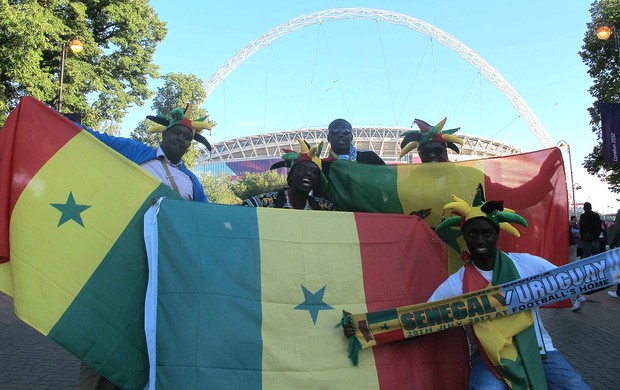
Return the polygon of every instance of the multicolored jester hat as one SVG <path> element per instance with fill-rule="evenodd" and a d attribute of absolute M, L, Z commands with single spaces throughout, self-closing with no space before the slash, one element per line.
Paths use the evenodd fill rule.
<path fill-rule="evenodd" d="M 433 126 L 424 121 L 416 118 L 413 122 L 418 126 L 420 130 L 412 130 L 406 131 L 401 134 L 404 138 L 401 142 L 401 151 L 398 158 L 401 158 L 411 151 L 428 142 L 434 141 L 437 142 L 445 143 L 447 147 L 458 153 L 460 152 L 456 144 L 463 145 L 463 140 L 462 140 L 454 135 L 453 134 L 461 128 L 442 130 L 448 118 L 443 118 L 437 125 Z"/>
<path fill-rule="evenodd" d="M 147 119 L 155 123 L 147 129 L 147 133 L 161 133 L 170 128 L 176 125 L 182 125 L 190 129 L 193 135 L 193 139 L 202 144 L 211 152 L 212 147 L 206 138 L 199 133 L 203 130 L 211 130 L 213 125 L 212 122 L 206 120 L 207 116 L 192 120 L 191 118 L 194 108 L 193 104 L 187 104 L 185 111 L 180 108 L 175 108 L 170 111 L 170 117 L 160 116 L 147 116 Z"/>

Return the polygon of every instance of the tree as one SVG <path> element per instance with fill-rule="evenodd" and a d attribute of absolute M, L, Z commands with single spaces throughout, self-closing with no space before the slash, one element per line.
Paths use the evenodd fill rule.
<path fill-rule="evenodd" d="M 177 107 L 185 108 L 188 103 L 191 103 L 194 107 L 191 120 L 206 117 L 208 122 L 214 127 L 217 123 L 211 120 L 207 111 L 200 107 L 206 98 L 205 84 L 197 75 L 191 74 L 169 73 L 162 77 L 164 81 L 164 85 L 158 89 L 152 105 L 153 115 L 158 116 L 167 116 L 170 110 Z M 143 120 L 130 134 L 131 138 L 152 146 L 157 147 L 161 139 L 161 135 L 146 132 L 151 121 Z M 184 155 L 183 160 L 188 167 L 193 167 L 194 163 L 200 152 L 195 146 Z M 208 138 L 208 134 L 202 134 Z"/>
<path fill-rule="evenodd" d="M 241 199 L 235 195 L 232 189 L 233 185 L 230 177 L 223 172 L 216 175 L 203 175 L 200 180 L 211 203 L 228 204 L 234 205 L 241 203 Z"/>
<path fill-rule="evenodd" d="M 588 109 L 591 119 L 592 131 L 596 134 L 598 143 L 586 158 L 583 165 L 589 173 L 595 175 L 608 183 L 610 190 L 615 193 L 620 193 L 620 166 L 604 162 L 600 122 L 601 118 L 599 108 L 601 103 L 620 103 L 620 48 L 616 44 L 618 38 L 614 36 L 607 40 L 599 40 L 595 33 L 599 27 L 605 25 L 614 27 L 613 35 L 620 33 L 620 3 L 616 0 L 595 0 L 590 9 L 592 21 L 588 23 L 583 45 L 580 54 L 584 62 L 589 68 L 588 72 L 594 82 L 589 91 L 595 100 L 592 107 Z"/>
<path fill-rule="evenodd" d="M 232 189 L 236 196 L 242 200 L 262 193 L 288 187 L 286 177 L 281 175 L 275 170 L 259 173 L 246 173 L 245 179 L 241 179 L 234 183 Z"/>
<path fill-rule="evenodd" d="M 79 112 L 83 114 L 83 124 L 95 128 L 100 122 L 111 121 L 120 122 L 131 105 L 141 105 L 153 94 L 148 88 L 147 79 L 158 77 L 158 68 L 152 61 L 158 43 L 162 41 L 167 33 L 164 22 L 160 20 L 147 0 L 124 1 L 120 0 L 95 1 L 51 0 L 47 1 L 21 0 L 3 0 L 0 10 L 0 124 L 4 123 L 7 115 L 17 104 L 20 97 L 26 95 L 33 96 L 53 107 L 57 106 L 62 45 L 75 37 L 83 41 L 84 49 L 78 54 L 66 53 L 62 107 L 64 112 Z"/>

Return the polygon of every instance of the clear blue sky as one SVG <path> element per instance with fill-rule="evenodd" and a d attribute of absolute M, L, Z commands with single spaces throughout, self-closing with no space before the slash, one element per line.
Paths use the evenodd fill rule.
<path fill-rule="evenodd" d="M 218 123 L 210 138 L 212 142 L 248 135 L 325 125 L 337 117 L 347 118 L 355 125 L 392 125 L 409 127 L 415 117 L 434 123 L 447 115 L 449 127 L 460 126 L 462 133 L 492 138 L 529 150 L 540 149 L 540 144 L 507 99 L 471 65 L 452 51 L 422 34 L 405 27 L 371 21 L 336 21 L 303 28 L 279 38 L 241 64 L 206 100 L 204 106 Z M 161 72 L 193 73 L 206 81 L 224 63 L 260 35 L 293 18 L 332 8 L 360 7 L 384 9 L 404 14 L 435 26 L 452 36 L 474 51 L 501 74 L 519 93 L 542 123 L 554 142 L 565 139 L 571 146 L 575 181 L 585 188 L 577 191 L 577 202 L 591 201 L 597 211 L 606 212 L 619 208 L 616 197 L 581 168 L 581 162 L 595 144 L 595 135 L 591 132 L 587 110 L 593 100 L 587 91 L 592 82 L 579 55 L 589 16 L 590 1 L 538 0 L 503 2 L 489 0 L 407 1 L 313 1 L 285 0 L 209 2 L 156 0 L 150 2 L 161 19 L 168 23 L 168 35 L 158 48 L 155 58 Z M 143 107 L 132 108 L 123 123 L 123 134 L 127 135 L 151 110 L 149 102 Z M 155 90 L 159 84 L 154 80 L 149 86 Z"/>

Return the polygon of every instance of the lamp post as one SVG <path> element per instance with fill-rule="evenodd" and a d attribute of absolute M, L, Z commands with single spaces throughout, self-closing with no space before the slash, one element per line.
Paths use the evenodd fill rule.
<path fill-rule="evenodd" d="M 618 53 L 617 53 L 619 60 L 620 58 L 620 37 L 618 33 L 614 27 L 610 27 L 605 25 L 598 28 L 596 34 L 598 39 L 605 41 L 609 39 L 613 35 L 614 39 Z"/>
<path fill-rule="evenodd" d="M 562 140 L 560 140 L 557 144 L 557 145 L 561 150 L 565 147 L 567 148 L 569 160 L 570 175 L 572 192 L 573 214 L 576 218 L 576 206 L 575 191 L 575 187 L 573 179 L 573 175 L 572 158 L 571 153 L 570 146 L 566 141 Z"/>
<path fill-rule="evenodd" d="M 57 109 L 59 113 L 61 113 L 62 107 L 62 97 L 63 87 L 64 69 L 65 63 L 67 50 L 70 50 L 72 53 L 77 54 L 83 50 L 83 44 L 79 39 L 74 39 L 69 42 L 63 42 L 62 46 L 61 57 L 61 62 L 59 82 L 58 104 Z"/>

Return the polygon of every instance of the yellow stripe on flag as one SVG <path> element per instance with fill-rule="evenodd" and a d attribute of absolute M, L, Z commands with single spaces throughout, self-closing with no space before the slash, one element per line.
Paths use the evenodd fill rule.
<path fill-rule="evenodd" d="M 263 343 L 263 387 L 288 389 L 309 387 L 316 388 L 379 388 L 373 355 L 369 352 L 362 361 L 363 367 L 353 367 L 346 357 L 347 341 L 340 330 L 334 328 L 340 321 L 343 307 L 355 311 L 366 310 L 359 244 L 354 214 L 348 213 L 328 213 L 317 211 L 297 211 L 270 209 L 257 209 L 257 217 L 259 222 L 263 313 L 262 327 Z M 305 302 L 302 286 L 314 294 L 325 288 L 321 302 L 333 309 L 317 310 L 315 325 L 308 310 L 295 310 L 297 306 Z M 303 222 L 315 220 L 321 229 L 299 226 L 298 213 L 303 213 Z M 284 279 L 278 275 L 297 275 Z"/>
<path fill-rule="evenodd" d="M 83 287 L 146 198 L 160 183 L 145 171 L 118 155 L 86 132 L 81 132 L 57 152 L 32 179 L 16 203 L 11 220 L 11 260 L 15 297 L 15 309 L 20 318 L 42 333 L 47 334 Z M 65 214 L 52 205 L 64 205 L 66 211 L 70 211 L 70 193 L 79 212 Z M 82 165 L 79 161 L 90 161 L 94 163 Z M 76 221 L 81 218 L 83 227 Z M 72 215 L 76 218 L 66 220 Z M 61 225 L 63 214 L 65 221 Z"/>
<path fill-rule="evenodd" d="M 411 165 L 401 165 L 397 167 L 397 183 L 398 195 L 403 207 L 403 213 L 407 214 L 422 209 L 431 209 L 431 214 L 425 219 L 431 227 L 436 227 L 442 221 L 444 205 L 453 201 L 451 195 L 453 194 L 463 199 L 472 199 L 478 182 L 484 185 L 483 159 L 473 161 L 461 162 L 457 165 L 452 163 L 430 163 Z M 448 273 L 451 274 L 457 271 L 463 264 L 458 254 L 453 251 L 448 251 Z"/>

